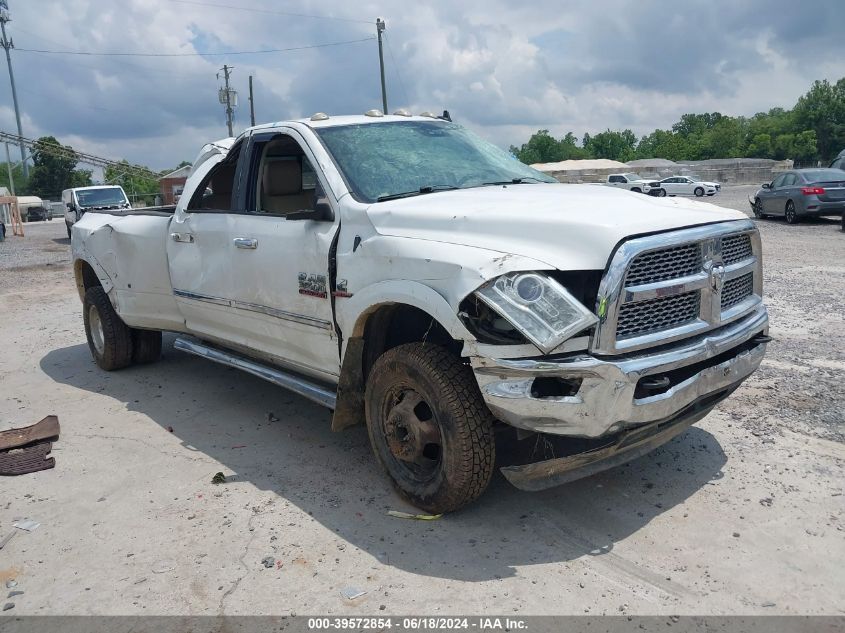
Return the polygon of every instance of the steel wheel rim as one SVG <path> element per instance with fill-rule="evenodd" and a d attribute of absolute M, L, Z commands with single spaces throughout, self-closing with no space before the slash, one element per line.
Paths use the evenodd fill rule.
<path fill-rule="evenodd" d="M 421 483 L 428 482 L 436 476 L 442 463 L 443 443 L 441 431 L 433 409 L 424 397 L 413 388 L 406 386 L 398 386 L 387 394 L 383 405 L 380 425 L 388 459 L 392 462 L 393 466 L 411 480 Z"/>
<path fill-rule="evenodd" d="M 93 345 L 98 354 L 102 355 L 105 347 L 104 340 L 105 339 L 102 321 L 95 305 L 90 305 L 88 314 L 89 328 Z"/>

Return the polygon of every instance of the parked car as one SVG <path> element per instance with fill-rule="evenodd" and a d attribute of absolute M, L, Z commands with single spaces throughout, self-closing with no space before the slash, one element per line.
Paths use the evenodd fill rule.
<path fill-rule="evenodd" d="M 26 218 L 27 222 L 41 221 L 52 220 L 52 217 L 48 210 L 43 207 L 30 207 L 27 209 Z"/>
<path fill-rule="evenodd" d="M 639 193 L 651 193 L 652 195 L 665 196 L 665 190 L 661 193 L 659 185 L 656 181 L 646 179 L 635 173 L 624 173 L 622 174 L 612 174 L 607 177 L 607 181 L 604 184 L 611 187 L 625 189 Z"/>
<path fill-rule="evenodd" d="M 62 203 L 66 206 L 64 214 L 68 237 L 71 238 L 71 228 L 88 210 L 130 209 L 131 205 L 122 187 L 115 185 L 104 185 L 102 186 L 90 186 L 67 189 L 62 192 Z"/>
<path fill-rule="evenodd" d="M 831 162 L 830 168 L 835 168 L 845 170 L 845 148 L 839 154 L 835 160 Z"/>
<path fill-rule="evenodd" d="M 770 183 L 764 183 L 749 202 L 756 218 L 763 218 L 769 216 L 783 216 L 790 225 L 796 223 L 803 217 L 833 216 L 842 215 L 845 210 L 845 171 L 839 169 L 823 168 L 789 170 L 780 174 Z"/>
<path fill-rule="evenodd" d="M 649 452 L 706 415 L 759 367 L 767 345 L 768 317 L 762 299 L 761 240 L 755 225 L 743 213 L 694 202 L 663 201 L 598 187 L 560 184 L 457 125 L 434 117 L 386 116 L 373 110 L 364 116 L 312 118 L 264 125 L 202 148 L 177 206 L 147 210 L 91 209 L 72 228 L 73 265 L 90 352 L 101 369 L 114 370 L 159 359 L 163 330 L 178 332 L 175 348 L 259 376 L 333 410 L 333 430 L 366 423 L 374 454 L 401 495 L 431 513 L 455 510 L 477 498 L 490 483 L 499 447 L 503 475 L 518 488 L 537 490 L 592 474 Z"/>
<path fill-rule="evenodd" d="M 688 177 L 682 176 L 672 176 L 659 181 L 661 187 L 666 190 L 667 194 L 671 196 L 686 195 L 701 197 L 705 195 L 709 196 L 713 196 L 721 190 L 721 186 L 719 183 L 703 181 Z"/>

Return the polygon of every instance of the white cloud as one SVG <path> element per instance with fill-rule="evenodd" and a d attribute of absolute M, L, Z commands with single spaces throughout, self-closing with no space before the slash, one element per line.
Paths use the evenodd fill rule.
<path fill-rule="evenodd" d="M 629 127 L 639 134 L 670 125 L 686 112 L 718 111 L 745 116 L 775 106 L 790 107 L 815 78 L 839 79 L 845 44 L 839 29 L 845 21 L 845 4 L 804 2 L 801 11 L 778 11 L 762 0 L 736 4 L 673 3 L 643 0 L 634 11 L 624 1 L 562 3 L 551 0 L 515 4 L 506 0 L 433 1 L 423 4 L 380 1 L 359 4 L 330 0 L 290 3 L 250 0 L 244 7 L 368 20 L 382 15 L 387 21 L 387 81 L 391 109 L 409 106 L 413 111 L 449 109 L 454 118 L 503 146 L 524 142 L 536 129 L 547 128 L 559 135 Z M 233 84 L 242 97 L 236 127 L 248 125 L 247 76 L 254 75 L 258 122 L 304 116 L 320 109 L 335 114 L 363 111 L 380 105 L 377 52 L 374 41 L 278 54 L 156 58 L 73 56 L 13 51 L 25 136 L 52 135 L 84 151 L 165 168 L 192 157 L 203 142 L 226 135 L 223 109 L 217 102 L 217 72 L 224 62 L 234 66 Z M 374 36 L 375 25 L 200 6 L 168 0 L 10 0 L 12 17 L 8 29 L 19 49 L 34 49 L 170 53 L 203 51 L 224 52 L 290 47 Z M 9 90 L 0 92 L 0 127 L 15 131 Z"/>

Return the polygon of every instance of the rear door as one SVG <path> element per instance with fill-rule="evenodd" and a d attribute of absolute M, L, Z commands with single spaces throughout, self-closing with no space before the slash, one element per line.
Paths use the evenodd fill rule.
<path fill-rule="evenodd" d="M 313 167 L 317 162 L 304 140 L 294 129 L 280 128 L 275 131 L 254 135 L 250 143 L 248 160 L 242 161 L 244 189 L 242 196 L 244 212 L 238 216 L 230 229 L 229 238 L 235 248 L 231 262 L 233 284 L 230 296 L 236 318 L 231 325 L 249 347 L 305 374 L 333 381 L 339 376 L 339 346 L 334 324 L 332 286 L 329 267 L 330 252 L 339 227 L 339 220 L 298 219 L 295 214 L 315 209 L 316 199 L 328 184 Z"/>
<path fill-rule="evenodd" d="M 186 191 L 193 192 L 190 198 L 182 197 L 170 226 L 167 250 L 171 281 L 177 304 L 189 331 L 202 337 L 221 342 L 242 343 L 233 337 L 229 325 L 232 312 L 229 299 L 232 291 L 231 262 L 235 251 L 230 238 L 236 161 L 240 151 L 240 145 L 235 145 L 229 153 L 225 144 L 207 146 L 185 186 Z"/>

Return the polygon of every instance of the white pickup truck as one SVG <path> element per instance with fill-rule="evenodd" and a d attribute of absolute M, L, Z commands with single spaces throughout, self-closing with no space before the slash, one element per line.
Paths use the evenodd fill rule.
<path fill-rule="evenodd" d="M 609 174 L 604 185 L 616 188 L 625 189 L 638 193 L 644 193 L 659 197 L 666 197 L 666 191 L 662 188 L 659 181 L 645 179 L 638 174 L 634 173 Z"/>
<path fill-rule="evenodd" d="M 455 510 L 477 498 L 489 484 L 497 458 L 502 472 L 515 486 L 532 491 L 576 479 L 637 457 L 664 443 L 706 415 L 760 365 L 768 339 L 768 317 L 762 301 L 761 244 L 756 226 L 742 213 L 688 200 L 650 198 L 588 185 L 561 185 L 455 124 L 430 117 L 386 116 L 375 110 L 364 116 L 314 117 L 259 126 L 202 148 L 176 208 L 89 211 L 72 229 L 74 267 L 90 349 L 98 365 L 108 371 L 159 358 L 163 331 L 178 332 L 174 348 L 253 373 L 333 410 L 333 430 L 366 423 L 374 453 L 401 495 L 431 513 Z"/>
<path fill-rule="evenodd" d="M 71 228 L 87 211 L 94 210 L 98 211 L 120 209 L 129 209 L 131 205 L 122 187 L 118 185 L 97 185 L 93 186 L 79 187 L 67 189 L 62 192 L 62 202 L 65 208 L 64 214 L 68 237 L 71 238 Z"/>

